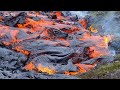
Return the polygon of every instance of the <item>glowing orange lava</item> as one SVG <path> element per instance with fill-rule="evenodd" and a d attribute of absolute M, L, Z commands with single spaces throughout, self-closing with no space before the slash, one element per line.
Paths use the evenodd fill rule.
<path fill-rule="evenodd" d="M 97 33 L 98 31 L 99 30 L 95 29 L 92 25 L 87 29 L 94 33 Z"/>
<path fill-rule="evenodd" d="M 3 41 L 2 43 L 6 46 L 10 46 L 12 44 L 9 42 Z"/>
<path fill-rule="evenodd" d="M 31 53 L 29 51 L 25 50 L 23 50 L 21 46 L 17 46 L 16 45 L 15 50 L 22 53 L 26 55 L 29 55 Z"/>
<path fill-rule="evenodd" d="M 95 46 L 91 46 L 90 49 L 90 51 L 92 51 L 90 55 L 88 55 L 92 58 L 96 58 L 101 56 L 104 55 L 103 53 L 98 50 L 97 50 Z"/>
<path fill-rule="evenodd" d="M 109 36 L 104 36 L 105 47 L 108 48 L 108 43 L 111 41 L 111 37 Z"/>
<path fill-rule="evenodd" d="M 61 11 L 56 11 L 56 14 L 57 18 L 61 19 L 59 20 L 63 19 Z"/>
<path fill-rule="evenodd" d="M 81 63 L 77 64 L 74 64 L 79 67 L 79 70 L 76 72 L 65 71 L 65 75 L 73 75 L 74 76 L 80 73 L 81 74 L 86 72 L 90 70 L 96 66 L 96 64 L 92 65 L 80 64 Z"/>
<path fill-rule="evenodd" d="M 35 64 L 34 66 L 33 62 L 31 62 L 25 66 L 25 69 L 28 70 L 33 70 L 35 68 Z"/>
<path fill-rule="evenodd" d="M 0 15 L 0 21 L 4 20 L 3 19 L 2 15 L 1 17 Z"/>
<path fill-rule="evenodd" d="M 21 25 L 23 24 L 18 24 L 18 27 L 21 28 L 25 28 L 29 27 L 31 30 L 36 31 L 33 29 L 41 26 L 42 26 L 41 29 L 43 26 L 52 25 L 55 23 L 51 21 L 42 20 L 36 21 L 35 21 L 29 18 L 27 18 L 26 23 L 26 24 Z"/>
<path fill-rule="evenodd" d="M 55 70 L 48 67 L 42 66 L 44 65 L 39 64 L 37 68 L 38 71 L 43 72 L 50 74 L 55 74 L 56 71 Z"/>
<path fill-rule="evenodd" d="M 87 26 L 87 21 L 85 20 L 81 20 L 77 21 L 81 24 L 82 24 L 82 25 L 86 30 Z"/>

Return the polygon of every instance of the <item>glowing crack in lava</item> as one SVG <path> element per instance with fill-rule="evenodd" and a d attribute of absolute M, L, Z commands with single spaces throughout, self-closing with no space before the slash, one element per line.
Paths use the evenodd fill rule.
<path fill-rule="evenodd" d="M 25 66 L 25 69 L 28 70 L 37 70 L 39 72 L 44 72 L 50 74 L 55 74 L 56 71 L 55 70 L 48 67 L 46 67 L 40 64 L 36 67 L 35 66 L 33 62 L 31 62 Z"/>
<path fill-rule="evenodd" d="M 44 65 L 39 64 L 37 68 L 38 70 L 39 71 L 44 72 L 50 74 L 55 74 L 56 71 L 55 70 L 48 67 L 42 66 Z"/>

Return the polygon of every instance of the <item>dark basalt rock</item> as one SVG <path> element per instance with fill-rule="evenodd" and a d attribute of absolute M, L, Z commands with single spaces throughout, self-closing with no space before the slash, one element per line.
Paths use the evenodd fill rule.
<path fill-rule="evenodd" d="M 21 13 L 14 17 L 13 16 L 5 18 L 4 19 L 4 24 L 8 26 L 15 27 L 17 27 L 17 24 L 24 24 L 26 19 L 27 14 L 25 12 L 21 12 Z"/>
<path fill-rule="evenodd" d="M 49 32 L 50 36 L 52 36 L 56 38 L 67 38 L 68 36 L 68 34 L 62 31 L 57 29 L 49 28 Z"/>
<path fill-rule="evenodd" d="M 48 46 L 50 47 L 43 48 L 40 50 L 36 50 L 38 51 L 34 50 L 35 51 L 37 52 L 32 52 L 30 59 L 35 58 L 33 59 L 37 59 L 38 58 L 40 62 L 44 61 L 40 59 L 44 58 L 42 59 L 47 58 L 44 60 L 47 60 L 47 62 L 51 63 L 49 62 L 54 63 L 67 63 L 68 59 L 69 60 L 71 53 L 72 55 L 72 50 L 71 50 L 67 47 L 54 47 L 50 46 L 52 47 Z M 39 59 L 38 57 L 39 55 Z"/>
<path fill-rule="evenodd" d="M 48 18 L 53 19 L 57 19 L 57 17 L 54 13 L 53 15 L 49 15 Z"/>
<path fill-rule="evenodd" d="M 24 54 L 15 52 L 14 51 L 3 48 L 0 48 L 0 67 L 4 68 L 15 69 L 16 67 L 20 67 L 24 65 L 24 64 L 27 60 L 27 58 Z"/>
<path fill-rule="evenodd" d="M 113 48 L 116 52 L 116 54 L 119 54 L 120 52 L 120 40 L 116 40 L 118 39 L 111 41 L 109 44 L 109 48 Z"/>
<path fill-rule="evenodd" d="M 50 75 L 42 73 L 37 73 L 33 71 L 22 72 L 17 70 L 15 71 L 4 70 L 6 69 L 2 70 L 0 70 L 0 79 L 79 79 L 76 77 L 72 76 L 68 75 L 68 76 L 62 74 L 58 74 Z"/>
<path fill-rule="evenodd" d="M 70 20 L 76 22 L 74 21 L 78 21 L 78 16 L 77 15 L 75 16 L 70 17 Z"/>
<path fill-rule="evenodd" d="M 37 17 L 32 17 L 30 18 L 36 21 L 38 21 L 42 18 L 40 18 L 36 16 Z"/>
<path fill-rule="evenodd" d="M 100 58 L 92 58 L 94 59 L 90 59 L 86 61 L 83 61 L 80 63 L 85 64 L 93 64 L 97 62 L 98 61 L 100 61 L 98 59 Z"/>
<path fill-rule="evenodd" d="M 69 60 L 67 65 L 63 65 L 59 64 L 56 65 L 55 68 L 57 71 L 57 73 L 64 73 L 66 71 L 78 71 L 77 65 L 76 67 L 74 64 L 70 61 L 72 60 Z"/>

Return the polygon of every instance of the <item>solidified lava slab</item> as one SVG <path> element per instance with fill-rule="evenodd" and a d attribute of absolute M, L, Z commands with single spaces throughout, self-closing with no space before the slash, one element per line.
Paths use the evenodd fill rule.
<path fill-rule="evenodd" d="M 87 62 L 87 64 L 91 65 L 90 67 L 97 62 L 104 62 L 104 58 L 103 61 L 101 56 L 108 55 L 109 55 L 109 51 L 108 47 L 109 37 L 105 37 L 98 35 L 98 32 L 95 36 L 96 31 L 94 32 L 94 29 L 87 30 L 87 21 L 83 19 L 84 20 L 80 20 L 76 17 L 70 17 L 64 16 L 62 12 L 57 11 L 51 12 L 44 12 L 40 11 L 38 12 L 12 12 L 12 15 L 5 16 L 5 12 L 1 12 L 0 31 L 0 71 L 1 76 L 0 78 L 33 78 L 33 79 L 37 78 L 42 79 L 49 78 L 57 78 L 55 79 L 64 78 L 77 78 L 72 76 L 71 75 L 70 77 L 68 72 L 85 72 L 89 70 L 89 67 L 85 64 L 83 64 Z M 66 71 L 68 76 L 64 76 Z M 93 36 L 92 33 L 94 33 L 95 34 Z M 34 73 L 30 71 L 35 71 Z M 107 42 L 104 41 L 107 39 Z M 49 75 L 49 74 L 53 74 L 54 75 Z M 47 73 L 46 75 L 43 73 Z M 90 60 L 91 62 L 88 61 Z"/>

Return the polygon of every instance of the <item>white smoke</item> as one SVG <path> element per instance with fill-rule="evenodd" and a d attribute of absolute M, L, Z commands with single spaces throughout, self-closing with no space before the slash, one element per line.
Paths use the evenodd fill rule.
<path fill-rule="evenodd" d="M 76 15 L 77 15 L 78 18 L 83 18 L 87 16 L 91 16 L 93 19 L 94 20 L 90 22 L 97 24 L 95 25 L 100 26 L 102 26 L 102 30 L 103 29 L 105 30 L 100 32 L 104 32 L 102 33 L 106 35 L 111 35 L 111 34 L 117 37 L 120 37 L 120 23 L 119 25 L 120 21 L 119 23 L 117 19 L 114 19 L 119 16 L 115 15 L 117 14 L 115 13 L 119 11 L 102 11 L 107 13 L 105 15 L 101 15 L 100 17 L 96 15 L 96 16 L 95 18 L 93 13 L 95 13 L 95 11 L 68 11 L 66 12 L 73 16 Z M 97 11 L 96 11 L 98 13 L 102 13 Z"/>
<path fill-rule="evenodd" d="M 76 14 L 78 18 L 84 18 L 87 14 L 88 16 L 88 11 L 62 11 L 62 13 L 66 16 L 76 16 Z"/>
<path fill-rule="evenodd" d="M 84 18 L 87 14 L 88 16 L 88 11 L 70 11 L 71 15 L 77 15 L 79 19 L 80 18 Z"/>
<path fill-rule="evenodd" d="M 110 55 L 115 56 L 116 54 L 115 50 L 114 49 L 110 49 Z"/>
<path fill-rule="evenodd" d="M 120 26 L 118 22 L 115 18 L 117 17 L 115 13 L 117 12 L 113 11 L 108 11 L 108 14 L 101 20 L 103 28 L 104 28 L 104 33 L 106 34 L 113 35 L 117 37 L 119 37 L 120 35 L 119 30 L 120 32 Z"/>

